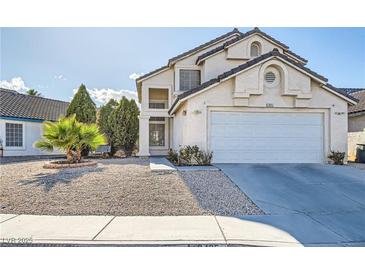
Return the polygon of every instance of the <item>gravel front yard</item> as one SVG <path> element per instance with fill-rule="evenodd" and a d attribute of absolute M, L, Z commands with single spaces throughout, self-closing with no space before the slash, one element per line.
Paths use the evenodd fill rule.
<path fill-rule="evenodd" d="M 189 187 L 194 195 L 198 199 L 200 206 L 215 215 L 227 215 L 231 216 L 248 215 L 255 215 L 264 214 L 264 212 L 260 209 L 221 171 L 197 171 L 193 172 L 180 172 L 183 179 Z"/>
<path fill-rule="evenodd" d="M 45 160 L 18 163 L 2 164 L 0 168 L 1 173 L 0 196 L 0 213 L 54 215 L 144 215 L 202 215 L 215 214 L 226 215 L 263 214 L 222 172 L 214 171 L 173 173 L 165 174 L 151 173 L 148 160 L 143 160 L 136 158 L 127 159 L 120 159 L 100 160 L 97 167 L 90 167 L 55 170 L 41 168 Z"/>

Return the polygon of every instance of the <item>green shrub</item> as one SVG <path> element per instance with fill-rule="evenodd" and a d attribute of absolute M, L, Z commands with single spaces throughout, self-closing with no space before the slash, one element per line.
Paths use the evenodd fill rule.
<path fill-rule="evenodd" d="M 194 156 L 198 153 L 199 149 L 198 146 L 188 146 L 190 145 L 183 147 L 179 150 L 178 164 L 181 165 L 186 165 L 188 166 L 193 165 L 193 159 L 195 158 Z"/>
<path fill-rule="evenodd" d="M 138 120 L 139 111 L 138 107 L 134 99 L 129 100 L 124 96 L 119 102 L 117 106 L 113 109 L 108 119 L 108 123 L 111 131 L 110 142 L 112 146 L 112 150 L 122 149 L 126 151 L 129 156 L 135 147 L 138 138 L 139 126 L 139 118 Z"/>
<path fill-rule="evenodd" d="M 213 152 L 209 151 L 208 152 L 200 151 L 199 150 L 198 157 L 196 159 L 199 165 L 205 166 L 206 165 L 210 165 L 213 156 Z"/>
<path fill-rule="evenodd" d="M 167 159 L 171 162 L 176 165 L 178 164 L 178 153 L 171 149 L 169 149 L 168 152 Z"/>
<path fill-rule="evenodd" d="M 213 156 L 213 153 L 208 151 L 209 152 L 201 151 L 197 145 L 192 146 L 188 145 L 181 148 L 180 148 L 179 152 L 176 152 L 171 149 L 170 149 L 166 158 L 176 165 L 181 166 L 192 166 L 196 165 L 200 166 L 209 165 L 211 164 L 211 160 Z"/>
<path fill-rule="evenodd" d="M 108 103 L 102 106 L 99 110 L 97 114 L 97 124 L 100 130 L 106 137 L 109 145 L 111 145 L 112 149 L 112 153 L 115 152 L 114 144 L 112 142 L 112 126 L 109 121 L 109 117 L 110 117 L 114 109 L 118 106 L 118 102 L 114 99 L 110 99 Z"/>
<path fill-rule="evenodd" d="M 342 165 L 344 164 L 345 152 L 335 151 L 331 151 L 328 157 L 332 161 L 334 165 Z"/>

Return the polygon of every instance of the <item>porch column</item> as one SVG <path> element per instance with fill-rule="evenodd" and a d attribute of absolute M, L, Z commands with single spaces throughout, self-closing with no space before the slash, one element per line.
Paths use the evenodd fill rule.
<path fill-rule="evenodd" d="M 145 156 L 150 156 L 149 149 L 149 120 L 150 116 L 139 116 L 139 151 L 137 155 L 138 156 L 142 157 Z"/>

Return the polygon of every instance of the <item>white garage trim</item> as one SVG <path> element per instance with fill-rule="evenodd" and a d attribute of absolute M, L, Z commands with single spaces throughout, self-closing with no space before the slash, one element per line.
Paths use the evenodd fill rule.
<path fill-rule="evenodd" d="M 215 162 L 280 163 L 302 163 L 306 162 L 310 163 L 322 163 L 325 161 L 329 146 L 328 131 L 329 131 L 328 110 L 324 109 L 277 109 L 255 108 L 237 108 L 215 107 L 208 109 L 207 136 L 208 149 L 213 151 L 214 155 L 213 160 Z M 307 148 L 300 147 L 302 140 Z M 233 126 L 236 122 L 229 119 L 236 119 L 238 127 Z M 265 149 L 259 149 L 260 143 L 261 142 Z M 280 129 L 285 134 L 280 134 L 276 129 Z M 257 149 L 249 147 L 250 142 L 254 148 L 256 143 Z M 271 135 L 278 133 L 276 138 L 272 138 Z M 223 119 L 226 123 L 216 122 Z M 231 121 L 232 127 L 229 126 L 229 121 Z M 223 148 L 225 143 L 228 149 Z M 237 145 L 232 145 L 233 141 Z M 256 142 L 259 137 L 260 141 Z M 290 138 L 285 136 L 293 136 Z M 298 154 L 294 153 L 298 150 Z"/>

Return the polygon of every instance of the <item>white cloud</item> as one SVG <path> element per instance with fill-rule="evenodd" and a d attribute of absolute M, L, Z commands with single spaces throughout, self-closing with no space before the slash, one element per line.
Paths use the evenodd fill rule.
<path fill-rule="evenodd" d="M 129 75 L 129 79 L 134 80 L 135 80 L 141 76 L 145 74 L 143 73 L 139 73 L 133 72 L 133 73 Z"/>
<path fill-rule="evenodd" d="M 67 78 L 63 75 L 62 74 L 54 76 L 55 79 L 60 80 L 67 80 Z"/>
<path fill-rule="evenodd" d="M 126 90 L 116 90 L 109 88 L 95 89 L 97 88 L 91 89 L 88 88 L 87 90 L 89 93 L 92 99 L 99 105 L 106 104 L 110 99 L 114 99 L 118 101 L 124 96 L 128 99 L 134 99 L 138 106 L 138 100 L 137 93 L 136 91 Z M 77 88 L 73 90 L 74 95 L 76 93 L 78 89 Z"/>
<path fill-rule="evenodd" d="M 30 89 L 25 85 L 25 84 L 22 78 L 20 77 L 14 77 L 16 78 L 12 78 L 10 81 L 4 80 L 0 80 L 0 87 L 3 88 L 13 90 L 15 90 L 19 92 L 24 92 Z"/>

